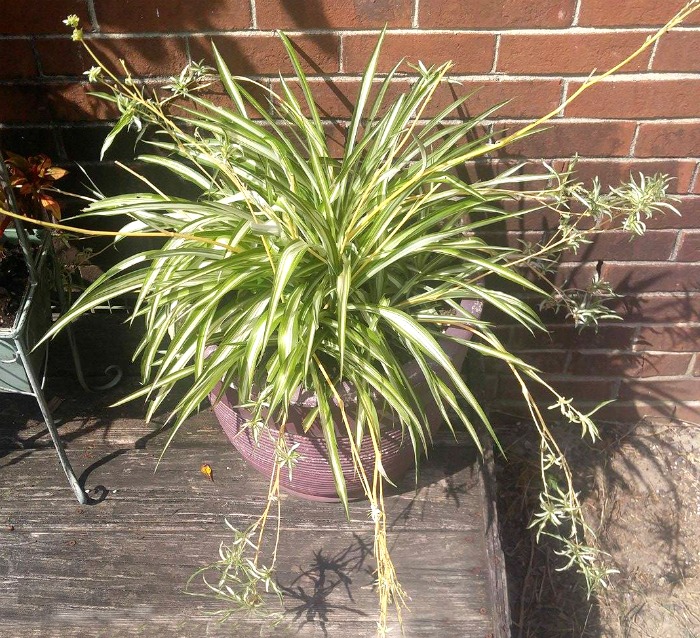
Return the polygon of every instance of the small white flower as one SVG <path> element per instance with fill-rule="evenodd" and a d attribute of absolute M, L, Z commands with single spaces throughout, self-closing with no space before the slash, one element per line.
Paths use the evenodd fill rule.
<path fill-rule="evenodd" d="M 71 14 L 66 17 L 62 22 L 68 26 L 74 28 L 74 29 L 78 28 L 79 24 L 80 21 L 78 16 L 74 14 Z"/>
<path fill-rule="evenodd" d="M 97 81 L 102 71 L 102 68 L 98 66 L 94 66 L 87 70 L 83 74 L 88 76 L 88 81 L 92 83 Z"/>

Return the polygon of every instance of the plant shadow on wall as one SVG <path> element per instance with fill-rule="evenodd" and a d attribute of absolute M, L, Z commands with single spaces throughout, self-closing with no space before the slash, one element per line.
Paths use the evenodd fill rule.
<path fill-rule="evenodd" d="M 408 4 L 391 0 L 350 0 L 344 3 L 330 3 L 319 0 L 308 0 L 304 2 L 298 2 L 294 0 L 280 0 L 287 15 L 287 20 L 281 19 L 282 24 L 275 25 L 285 29 L 326 28 L 331 28 L 331 20 L 329 16 L 330 12 L 335 13 L 333 23 L 337 25 L 340 18 L 345 26 L 375 27 L 385 25 L 389 28 L 410 26 L 405 23 L 405 16 L 401 16 L 401 20 L 397 21 L 398 14 L 402 13 L 401 4 Z"/>
<path fill-rule="evenodd" d="M 101 31 L 95 31 L 92 24 L 85 25 L 83 36 L 90 44 L 93 51 L 123 79 L 126 75 L 120 61 L 128 59 L 130 79 L 144 87 L 163 90 L 163 86 L 189 62 L 196 63 L 210 57 L 210 47 L 213 42 L 227 59 L 233 74 L 260 78 L 263 92 L 272 78 L 293 73 L 283 46 L 279 40 L 251 29 L 250 16 L 245 8 L 246 20 L 233 15 L 230 4 L 221 0 L 212 0 L 205 11 L 191 2 L 130 3 L 127 10 L 103 15 L 97 10 Z M 85 91 L 88 71 L 95 61 L 83 48 L 73 47 L 62 51 L 61 60 L 42 59 L 47 76 L 61 78 L 62 84 L 47 83 L 48 95 L 43 99 L 51 104 L 53 122 L 98 121 L 117 120 L 120 114 L 118 106 L 101 100 Z M 308 37 L 290 37 L 310 76 L 326 75 L 338 72 L 339 50 L 338 36 L 321 34 Z M 72 131 L 65 130 L 66 145 L 70 159 L 93 160 L 98 158 L 97 132 L 94 136 L 83 130 L 75 143 L 70 138 Z M 322 29 L 329 25 L 323 17 L 323 8 L 310 1 L 314 27 Z M 225 91 L 212 87 L 212 94 L 204 90 L 201 94 L 219 103 L 227 98 Z M 132 159 L 134 154 L 126 144 L 120 144 L 123 159 Z M 290 7 L 290 19 L 295 22 L 301 6 Z M 245 33 L 242 37 L 227 34 L 232 25 Z M 63 83 L 69 78 L 80 80 L 82 85 Z M 162 24 L 172 24 L 170 31 L 164 29 Z M 127 34 L 122 37 L 110 37 L 115 34 Z M 191 32 L 212 35 L 190 35 Z M 141 32 L 151 32 L 146 38 Z M 161 37 L 151 37 L 156 31 Z"/>
<path fill-rule="evenodd" d="M 457 369 L 467 350 L 505 363 L 526 402 L 538 443 L 538 508 L 533 521 L 538 537 L 553 539 L 562 562 L 578 570 L 590 594 L 610 577 L 575 489 L 576 476 L 550 428 L 547 406 L 592 442 L 599 434 L 589 412 L 579 411 L 532 366 L 507 350 L 489 322 L 479 318 L 483 302 L 531 330 L 543 330 L 540 319 L 527 303 L 489 284 L 499 279 L 565 308 L 580 324 L 597 323 L 599 307 L 586 308 L 546 277 L 557 256 L 586 238 L 619 227 L 638 233 L 640 220 L 672 207 L 666 194 L 667 180 L 659 175 L 625 188 L 642 191 L 643 206 L 621 196 L 601 197 L 552 167 L 544 189 L 541 176 L 505 170 L 494 179 L 472 183 L 455 178 L 453 169 L 523 138 L 560 112 L 560 108 L 500 140 L 462 141 L 498 107 L 466 121 L 444 122 L 469 96 L 428 115 L 427 107 L 451 66 L 416 67 L 417 81 L 395 96 L 397 68 L 380 78 L 377 74 L 383 32 L 363 75 L 341 160 L 333 157 L 302 62 L 286 36 L 280 35 L 296 75 L 297 95 L 284 79 L 265 107 L 246 88 L 256 83 L 233 75 L 215 47 L 216 76 L 231 99 L 226 109 L 198 95 L 215 79 L 211 69 L 192 63 L 173 81 L 168 99 L 147 93 L 96 61 L 89 78 L 105 85 L 104 100 L 119 105 L 121 116 L 102 150 L 127 126 L 154 127 L 162 133 L 151 145 L 158 153 L 140 156 L 141 161 L 164 168 L 198 188 L 197 198 L 174 197 L 141 176 L 144 192 L 94 198 L 85 213 L 103 218 L 125 213 L 132 219 L 117 235 L 167 239 L 165 247 L 124 259 L 95 283 L 51 330 L 56 333 L 83 313 L 125 293 L 137 292 L 140 298 L 132 314 L 146 318 L 147 330 L 140 347 L 145 388 L 123 400 L 150 397 L 147 416 L 153 415 L 183 378 L 194 378 L 178 399 L 173 433 L 209 396 L 228 436 L 242 451 L 245 440 L 256 450 L 267 448 L 268 497 L 260 517 L 244 529 L 232 529 L 232 543 L 221 548 L 221 560 L 205 570 L 208 587 L 235 609 L 259 609 L 269 594 L 282 594 L 275 577 L 278 544 L 262 544 L 281 515 L 280 485 L 301 490 L 307 448 L 325 446 L 322 481 L 349 513 L 349 496 L 365 494 L 371 523 L 379 610 L 378 633 L 385 635 L 392 607 L 400 617 L 406 595 L 395 573 L 385 502 L 392 440 L 410 441 L 409 461 L 426 449 L 438 418 L 466 431 L 480 448 L 480 431 L 495 435 L 488 417 Z M 481 240 L 476 231 L 524 212 L 504 210 L 502 203 L 521 196 L 521 184 L 528 184 L 527 197 L 558 216 L 558 231 L 543 243 L 508 250 Z M 76 40 L 84 40 L 76 16 L 67 19 Z M 662 29 L 631 57 L 652 46 L 666 32 Z M 542 389 L 548 403 L 538 403 L 530 388 Z M 589 87 L 613 73 L 620 65 L 584 84 Z M 253 111 L 266 119 L 262 127 L 250 115 Z M 580 212 L 570 208 L 574 199 L 584 204 Z"/>

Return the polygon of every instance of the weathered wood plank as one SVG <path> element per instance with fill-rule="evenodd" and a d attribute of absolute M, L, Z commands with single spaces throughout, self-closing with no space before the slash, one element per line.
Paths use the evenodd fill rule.
<path fill-rule="evenodd" d="M 276 627 L 261 619 L 236 616 L 221 625 L 209 614 L 223 608 L 219 602 L 183 594 L 184 583 L 195 570 L 216 558 L 219 543 L 228 539 L 224 518 L 241 527 L 258 515 L 267 482 L 247 468 L 227 442 L 208 410 L 190 420 L 153 473 L 168 432 L 158 432 L 133 416 L 132 409 L 108 411 L 102 398 L 94 396 L 81 403 L 69 396 L 59 410 L 71 418 L 61 429 L 68 439 L 67 452 L 98 503 L 81 507 L 74 501 L 43 428 L 30 404 L 13 408 L 11 398 L 0 398 L 0 415 L 12 414 L 12 435 L 0 440 L 0 636 L 30 637 L 219 636 L 373 637 L 376 629 L 376 601 L 372 586 L 372 527 L 365 502 L 351 503 L 349 520 L 338 505 L 308 502 L 285 496 L 282 503 L 284 516 L 279 558 L 279 581 L 288 591 L 284 621 Z M 408 476 L 387 498 L 392 553 L 402 582 L 412 599 L 404 616 L 405 637 L 462 636 L 466 638 L 497 636 L 501 603 L 491 564 L 498 552 L 485 513 L 483 476 L 472 448 L 444 440 L 437 445 L 415 486 L 413 476 Z M 214 482 L 207 480 L 199 470 L 204 461 L 214 468 Z M 29 416 L 21 426 L 22 412 Z"/>

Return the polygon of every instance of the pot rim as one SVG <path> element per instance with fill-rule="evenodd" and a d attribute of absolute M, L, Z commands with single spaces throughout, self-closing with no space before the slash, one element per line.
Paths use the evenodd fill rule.
<path fill-rule="evenodd" d="M 305 390 L 299 385 L 290 397 L 289 406 L 311 409 L 317 407 L 318 403 L 316 395 L 312 390 Z M 342 401 L 352 404 L 357 400 L 354 386 L 345 380 L 337 390 L 338 394 Z M 483 309 L 483 301 L 479 299 L 463 299 L 460 304 L 466 311 L 479 318 Z M 420 367 L 413 361 L 409 361 L 403 367 L 408 379 L 413 380 L 416 376 L 423 375 Z M 473 332 L 459 327 L 452 327 L 447 329 L 446 334 L 453 336 L 462 336 L 467 340 L 471 338 Z M 226 391 L 217 390 L 216 394 L 221 401 Z M 207 346 L 207 355 L 214 350 L 215 346 Z M 235 385 L 231 384 L 230 389 L 237 390 Z M 337 399 L 333 402 L 338 404 Z"/>

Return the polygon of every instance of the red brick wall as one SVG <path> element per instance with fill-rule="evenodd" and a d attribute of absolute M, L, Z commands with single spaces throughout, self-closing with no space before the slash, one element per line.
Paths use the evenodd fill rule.
<path fill-rule="evenodd" d="M 453 59 L 455 77 L 463 82 L 462 91 L 483 87 L 466 106 L 473 114 L 499 100 L 512 100 L 499 113 L 504 122 L 517 123 L 552 110 L 576 89 L 594 67 L 605 69 L 635 48 L 684 3 L 678 0 L 238 0 L 56 0 L 40 3 L 3 3 L 0 27 L 0 131 L 4 146 L 22 153 L 44 150 L 64 161 L 79 160 L 89 167 L 96 161 L 110 111 L 87 95 L 82 71 L 91 66 L 60 20 L 77 12 L 97 48 L 128 60 L 134 72 L 156 84 L 179 70 L 188 58 L 205 58 L 211 37 L 222 47 L 235 70 L 274 84 L 276 74 L 291 72 L 273 30 L 285 28 L 309 59 L 308 69 L 328 117 L 346 119 L 363 64 L 381 26 L 389 26 L 382 68 L 402 56 L 430 63 Z M 591 90 L 567 108 L 550 131 L 508 150 L 506 157 L 564 159 L 578 151 L 582 178 L 599 175 L 606 184 L 626 178 L 630 171 L 665 172 L 675 178 L 673 188 L 681 197 L 682 218 L 669 215 L 651 223 L 647 237 L 631 243 L 611 232 L 579 255 L 578 260 L 602 264 L 602 272 L 626 296 L 618 303 L 625 321 L 603 326 L 598 333 L 581 333 L 552 322 L 553 336 L 534 340 L 517 327 L 502 327 L 511 345 L 542 366 L 562 389 L 586 401 L 620 399 L 604 413 L 611 418 L 630 420 L 645 414 L 700 418 L 700 263 L 700 55 L 700 12 L 629 66 L 622 75 Z M 511 383 L 489 384 L 499 394 L 498 405 L 507 408 Z M 591 266 L 579 267 L 576 257 L 563 270 L 579 277 L 590 274 Z M 447 89 L 436 98 L 436 107 L 452 97 Z M 536 230 L 537 220 L 531 220 L 525 230 Z"/>

